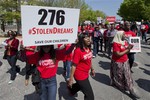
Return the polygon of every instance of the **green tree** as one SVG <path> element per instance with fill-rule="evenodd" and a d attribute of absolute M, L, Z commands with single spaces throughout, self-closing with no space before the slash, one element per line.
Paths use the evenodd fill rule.
<path fill-rule="evenodd" d="M 20 28 L 21 23 L 20 6 L 21 4 L 26 5 L 35 5 L 42 6 L 57 7 L 74 8 L 80 9 L 80 23 L 86 20 L 95 21 L 96 21 L 97 17 L 102 17 L 103 19 L 106 15 L 103 12 L 98 10 L 96 11 L 92 10 L 85 2 L 85 0 L 0 0 L 0 20 L 4 21 L 2 22 L 7 22 L 11 21 L 15 19 L 17 23 L 17 31 L 21 31 L 19 30 Z"/>
<path fill-rule="evenodd" d="M 20 12 L 18 10 L 18 1 L 16 0 L 1 0 L 0 3 L 1 13 L 0 11 L 1 22 L 6 23 L 4 22 L 9 22 L 15 19 L 17 22 L 20 17 Z"/>
<path fill-rule="evenodd" d="M 20 32 L 21 25 L 21 21 L 20 8 L 21 3 L 24 4 L 30 5 L 37 4 L 41 1 L 36 2 L 38 1 L 36 0 L 28 0 L 28 2 L 26 2 L 23 0 L 1 0 L 0 3 L 0 18 L 1 22 L 5 22 L 3 23 L 9 22 L 13 22 L 11 21 L 15 20 L 17 24 L 17 31 Z"/>
<path fill-rule="evenodd" d="M 118 15 L 122 17 L 123 19 L 132 21 L 136 20 L 138 21 L 142 19 L 150 19 L 150 9 L 149 11 L 150 5 L 150 0 L 124 0 L 124 1 L 121 5 L 118 11 Z"/>
<path fill-rule="evenodd" d="M 7 20 L 5 21 L 10 20 L 20 18 L 20 14 L 18 10 L 18 5 L 17 0 L 2 0 L 0 1 L 0 5 L 2 12 L 1 10 L 0 14 L 4 20 Z"/>

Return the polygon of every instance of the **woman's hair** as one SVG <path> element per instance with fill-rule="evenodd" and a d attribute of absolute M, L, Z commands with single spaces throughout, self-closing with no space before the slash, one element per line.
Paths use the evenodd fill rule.
<path fill-rule="evenodd" d="M 14 31 L 10 30 L 6 33 L 9 35 L 11 34 L 14 38 L 16 35 L 16 33 Z"/>
<path fill-rule="evenodd" d="M 78 47 L 82 50 L 80 51 L 84 51 L 85 43 L 84 44 L 84 39 L 85 37 L 89 37 L 89 33 L 85 32 L 87 33 L 82 33 L 78 36 L 78 40 L 77 47 Z M 90 45 L 86 47 L 90 48 L 88 49 L 91 49 L 91 45 Z"/>
<path fill-rule="evenodd" d="M 54 45 L 48 45 L 46 46 L 50 46 L 50 51 L 49 52 L 51 59 L 55 60 L 56 59 L 56 55 L 54 47 Z M 40 59 L 43 57 L 45 53 L 43 49 L 42 50 L 43 46 L 40 46 L 40 50 L 39 55 Z"/>

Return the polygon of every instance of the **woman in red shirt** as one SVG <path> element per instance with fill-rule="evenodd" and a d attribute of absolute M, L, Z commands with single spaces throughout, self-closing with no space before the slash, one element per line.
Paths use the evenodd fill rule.
<path fill-rule="evenodd" d="M 65 59 L 64 64 L 65 62 L 65 68 L 66 70 L 65 75 L 66 81 L 68 81 L 70 76 L 70 72 L 72 60 L 73 48 L 72 51 L 68 54 L 65 53 Z M 66 44 L 65 48 L 65 52 L 69 50 L 70 49 L 72 44 Z"/>
<path fill-rule="evenodd" d="M 39 72 L 40 72 L 40 76 L 41 80 L 40 82 L 41 86 L 41 91 L 40 96 L 41 100 L 56 100 L 57 85 L 56 78 L 56 74 L 58 66 L 58 60 L 61 59 L 61 55 L 57 55 L 60 54 L 59 51 L 60 50 L 55 50 L 53 45 L 49 45 L 45 46 L 40 46 L 40 51 L 35 54 L 35 58 L 37 58 L 37 65 L 36 65 Z"/>
<path fill-rule="evenodd" d="M 36 46 L 29 46 L 23 47 L 23 45 L 21 45 L 23 50 L 24 50 L 26 57 L 26 63 L 25 70 L 26 68 L 25 82 L 26 87 L 27 86 L 29 82 L 30 75 L 32 75 L 32 83 L 35 87 L 36 93 L 39 93 L 39 89 L 40 89 L 39 85 L 40 81 L 39 78 L 35 77 L 38 75 L 35 75 L 39 73 L 37 73 L 36 60 L 34 57 L 34 55 L 36 50 Z"/>
<path fill-rule="evenodd" d="M 114 85 L 120 89 L 124 91 L 125 90 L 131 91 L 130 92 L 134 97 L 139 98 L 139 96 L 135 93 L 135 89 L 133 84 L 133 80 L 132 80 L 130 68 L 128 60 L 128 56 L 127 55 L 132 48 L 134 46 L 129 44 L 125 41 L 125 35 L 124 31 L 118 31 L 115 36 L 113 40 L 113 52 L 111 64 L 110 74 L 111 80 L 111 85 Z"/>
<path fill-rule="evenodd" d="M 89 71 L 91 68 L 91 72 L 93 76 L 95 76 L 95 72 L 93 68 L 92 67 L 92 61 L 91 61 L 92 59 L 91 44 L 90 38 L 88 34 L 85 33 L 81 34 L 80 33 L 78 40 L 77 46 L 74 52 L 72 63 L 70 78 L 68 84 L 69 85 L 68 88 L 73 96 L 75 94 L 80 90 L 84 93 L 85 97 L 84 95 L 84 100 L 94 100 L 94 96 L 93 91 L 88 78 L 89 76 Z M 73 82 L 73 76 L 76 81 L 76 82 L 74 85 Z"/>
<path fill-rule="evenodd" d="M 8 35 L 10 36 L 9 39 L 6 40 L 7 46 L 5 47 L 7 51 L 7 60 L 9 64 L 11 67 L 11 74 L 10 81 L 8 83 L 10 84 L 14 81 L 16 77 L 16 73 L 19 72 L 20 72 L 20 68 L 17 66 L 16 65 L 17 60 L 16 55 L 18 51 L 19 41 L 19 40 L 15 38 L 16 36 L 15 32 L 14 32 L 10 30 L 9 32 L 8 30 Z"/>

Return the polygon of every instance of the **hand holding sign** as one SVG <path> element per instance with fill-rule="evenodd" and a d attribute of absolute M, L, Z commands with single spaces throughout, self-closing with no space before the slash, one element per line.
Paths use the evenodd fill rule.
<path fill-rule="evenodd" d="M 128 48 L 130 51 L 133 47 L 133 45 L 131 44 L 129 44 Z"/>

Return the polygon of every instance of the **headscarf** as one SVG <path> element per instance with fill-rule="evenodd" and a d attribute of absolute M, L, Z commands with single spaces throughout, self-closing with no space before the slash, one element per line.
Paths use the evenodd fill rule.
<path fill-rule="evenodd" d="M 125 31 L 117 31 L 117 32 L 114 37 L 113 42 L 115 42 L 122 45 L 125 45 L 125 40 L 122 40 L 122 39 L 124 32 Z"/>

